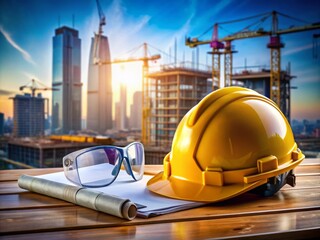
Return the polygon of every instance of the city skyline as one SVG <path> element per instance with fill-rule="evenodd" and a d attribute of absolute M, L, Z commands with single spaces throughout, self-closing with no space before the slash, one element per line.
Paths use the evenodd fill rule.
<path fill-rule="evenodd" d="M 266 3 L 258 3 L 254 1 L 218 1 L 213 6 L 212 1 L 179 1 L 169 2 L 116 0 L 112 1 L 99 0 L 107 20 L 107 24 L 104 29 L 110 43 L 111 59 L 118 57 L 145 42 L 149 43 L 166 52 L 174 52 L 174 44 L 177 39 L 179 61 L 184 58 L 191 61 L 194 50 L 183 45 L 185 36 L 195 37 L 199 36 L 203 39 L 211 39 L 212 30 L 201 36 L 213 23 L 238 19 L 275 10 L 308 22 L 319 22 L 320 16 L 320 1 L 309 1 L 309 5 L 299 1 L 277 1 L 273 0 Z M 54 31 L 59 25 L 73 27 L 77 29 L 83 42 L 82 47 L 82 64 L 81 80 L 84 84 L 82 104 L 82 118 L 86 117 L 86 101 L 89 54 L 92 33 L 97 32 L 99 19 L 95 1 L 43 1 L 29 0 L 24 2 L 18 1 L 0 1 L 0 12 L 0 100 L 1 107 L 0 112 L 4 112 L 6 117 L 12 116 L 12 103 L 7 99 L 18 92 L 19 87 L 35 77 L 50 87 L 52 82 L 52 51 L 51 40 Z M 292 119 L 320 119 L 320 82 L 320 56 L 314 60 L 311 54 L 316 53 L 320 55 L 319 48 L 314 52 L 312 44 L 312 35 L 320 31 L 302 32 L 281 37 L 286 46 L 282 50 L 282 69 L 291 63 L 291 74 L 296 77 L 291 84 L 299 88 L 292 91 Z M 234 66 L 262 66 L 270 66 L 270 53 L 266 46 L 269 38 L 261 38 L 237 41 L 233 44 L 238 53 L 234 55 Z M 132 63 L 112 66 L 114 91 L 113 92 L 117 93 L 122 79 L 127 77 L 128 101 L 132 101 L 133 92 L 141 90 L 141 77 L 142 68 L 141 63 Z M 200 47 L 200 62 L 205 64 L 207 60 L 206 53 L 210 49 L 208 45 Z M 119 101 L 119 93 L 115 94 L 113 102 Z M 49 91 L 42 94 L 52 100 Z M 162 53 L 162 64 L 168 57 Z M 289 27 L 287 24 L 279 27 Z M 235 26 L 231 31 L 237 31 Z M 15 17 L 11 16 L 14 10 Z"/>

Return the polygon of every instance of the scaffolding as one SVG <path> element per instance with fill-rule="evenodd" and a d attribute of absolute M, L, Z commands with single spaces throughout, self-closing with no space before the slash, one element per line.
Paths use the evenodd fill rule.
<path fill-rule="evenodd" d="M 170 147 L 176 129 L 180 121 L 186 113 L 202 99 L 206 95 L 211 91 L 212 82 L 209 80 L 211 77 L 211 70 L 200 70 L 196 68 L 189 67 L 181 63 L 178 67 L 175 63 L 174 65 L 163 65 L 159 71 L 148 74 L 150 101 L 150 117 L 146 129 L 149 129 L 147 140 L 149 139 L 148 145 L 155 146 Z"/>

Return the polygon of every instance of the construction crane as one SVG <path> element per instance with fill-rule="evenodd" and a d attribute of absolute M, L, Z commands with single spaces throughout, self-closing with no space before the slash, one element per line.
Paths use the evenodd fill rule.
<path fill-rule="evenodd" d="M 278 15 L 291 18 L 287 15 L 275 11 L 266 14 L 262 14 L 246 18 L 225 22 L 215 24 L 213 30 L 213 39 L 201 41 L 196 38 L 186 38 L 185 44 L 190 47 L 196 47 L 200 45 L 210 44 L 212 57 L 212 74 L 213 90 L 221 87 L 220 60 L 221 55 L 225 55 L 224 68 L 224 86 L 231 85 L 232 75 L 232 54 L 235 52 L 231 50 L 231 42 L 235 40 L 268 36 L 270 37 L 270 41 L 267 46 L 270 50 L 271 61 L 270 74 L 270 98 L 280 106 L 280 86 L 281 64 L 281 50 L 284 46 L 280 39 L 281 35 L 306 31 L 318 29 L 320 28 L 320 23 L 315 23 L 297 27 L 292 27 L 285 29 L 278 29 Z M 272 26 L 271 30 L 264 30 L 262 27 L 255 31 L 248 30 L 249 26 L 243 30 L 225 37 L 221 38 L 218 37 L 218 26 L 222 24 L 227 24 L 251 19 L 257 17 L 261 17 L 260 24 L 267 20 L 271 15 L 272 19 Z"/>
<path fill-rule="evenodd" d="M 149 68 L 149 61 L 155 61 L 161 58 L 161 55 L 159 54 L 148 56 L 148 47 L 147 43 L 143 43 L 142 48 L 143 46 L 143 55 L 142 57 L 138 57 L 136 58 L 132 57 L 124 59 L 115 59 L 111 61 L 108 61 L 96 60 L 95 63 L 100 65 L 105 64 L 112 64 L 132 62 L 141 61 L 143 62 L 143 72 L 142 77 L 143 75 L 142 84 L 142 102 L 143 106 L 142 113 L 142 141 L 145 145 L 150 143 L 150 134 L 149 134 L 151 129 L 149 129 L 151 117 L 151 95 L 150 91 L 151 91 L 149 82 L 148 78 Z M 140 45 L 139 48 L 141 47 Z"/>
<path fill-rule="evenodd" d="M 97 7 L 99 16 L 99 24 L 98 33 L 95 33 L 95 37 L 93 51 L 94 57 L 93 62 L 95 63 L 99 57 L 98 54 L 100 46 L 100 43 L 103 32 L 103 26 L 106 25 L 106 18 L 102 10 L 102 8 L 100 4 L 99 0 L 96 0 Z"/>
<path fill-rule="evenodd" d="M 36 91 L 46 91 L 50 90 L 53 91 L 58 90 L 60 89 L 46 87 L 46 86 L 39 81 L 33 79 L 27 84 L 19 87 L 19 90 L 22 91 L 27 88 L 31 90 L 31 93 L 32 97 L 36 97 L 35 96 Z"/>
<path fill-rule="evenodd" d="M 31 91 L 31 96 L 34 97 L 35 97 L 36 93 L 36 91 L 57 91 L 60 89 L 56 88 L 51 88 L 47 87 L 39 81 L 32 79 L 30 82 L 25 85 L 19 87 L 19 90 L 22 91 L 25 89 L 30 89 Z M 47 102 L 47 111 L 44 112 L 45 116 L 47 116 L 48 118 L 49 112 L 48 114 L 49 108 L 49 100 L 48 98 L 44 98 Z"/>
<path fill-rule="evenodd" d="M 99 0 L 96 0 L 98 10 L 99 18 L 99 28 L 98 33 L 100 36 L 103 32 L 102 26 L 103 27 L 105 24 L 106 26 L 106 19 L 101 7 L 100 2 L 99 4 Z"/>

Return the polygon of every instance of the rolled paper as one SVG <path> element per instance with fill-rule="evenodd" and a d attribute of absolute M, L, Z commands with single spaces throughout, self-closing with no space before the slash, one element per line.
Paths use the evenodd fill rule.
<path fill-rule="evenodd" d="M 18 183 L 19 187 L 27 190 L 48 196 L 56 198 L 63 200 L 85 207 L 106 213 L 115 216 L 129 220 L 133 220 L 137 214 L 137 208 L 135 204 L 128 199 L 126 199 L 85 188 L 74 186 L 69 185 L 48 180 L 36 177 L 25 175 L 19 176 Z"/>

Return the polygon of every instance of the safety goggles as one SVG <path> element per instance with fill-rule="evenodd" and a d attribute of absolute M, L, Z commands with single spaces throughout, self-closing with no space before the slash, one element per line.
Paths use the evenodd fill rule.
<path fill-rule="evenodd" d="M 98 146 L 84 149 L 70 153 L 63 158 L 63 166 L 65 175 L 67 179 L 76 184 L 85 187 L 103 187 L 109 185 L 115 181 L 121 169 L 122 163 L 127 174 L 132 176 L 135 181 L 139 180 L 143 177 L 145 160 L 144 155 L 144 149 L 142 144 L 138 142 L 134 142 L 123 148 L 114 146 Z"/>

